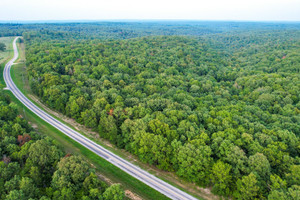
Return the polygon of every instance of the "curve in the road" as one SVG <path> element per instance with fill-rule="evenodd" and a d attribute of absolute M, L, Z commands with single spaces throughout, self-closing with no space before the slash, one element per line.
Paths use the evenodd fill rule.
<path fill-rule="evenodd" d="M 42 110 L 34 104 L 26 97 L 23 94 L 16 86 L 13 81 L 10 74 L 10 69 L 14 62 L 18 57 L 18 52 L 16 44 L 18 37 L 16 37 L 13 42 L 14 56 L 5 66 L 3 74 L 4 78 L 7 88 L 14 94 L 17 99 L 21 102 L 29 109 L 42 119 L 63 133 L 103 158 L 132 176 L 151 187 L 168 197 L 175 200 L 196 200 L 196 198 L 163 181 L 151 174 L 127 161 L 109 151 L 108 150 L 92 141 L 51 116 Z"/>

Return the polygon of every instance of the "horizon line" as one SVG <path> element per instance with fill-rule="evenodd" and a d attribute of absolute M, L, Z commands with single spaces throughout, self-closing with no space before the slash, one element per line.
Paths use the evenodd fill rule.
<path fill-rule="evenodd" d="M 216 20 L 206 19 L 60 19 L 56 20 L 56 19 L 43 20 L 38 19 L 36 20 L 0 20 L 0 24 L 7 23 L 25 23 L 23 24 L 30 23 L 62 23 L 71 22 L 75 23 L 86 22 L 144 22 L 171 22 L 169 21 L 178 22 L 241 22 L 268 23 L 300 23 L 300 20 L 240 20 L 226 19 L 224 20 L 220 19 Z"/>

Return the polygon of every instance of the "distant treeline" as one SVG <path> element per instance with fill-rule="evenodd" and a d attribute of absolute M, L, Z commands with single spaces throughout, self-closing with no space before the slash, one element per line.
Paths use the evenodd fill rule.
<path fill-rule="evenodd" d="M 0 23 L 0 37 L 7 36 L 19 36 L 29 32 L 40 33 L 44 35 L 50 35 L 54 38 L 59 39 L 64 39 L 66 35 L 70 38 L 83 39 L 125 39 L 145 36 L 162 35 L 176 35 L 197 36 L 220 33 L 231 32 L 241 32 L 257 30 L 265 30 L 269 31 L 276 30 L 300 30 L 300 23 L 289 23 L 245 22 L 241 22 L 195 21 L 145 21 L 143 22 L 100 22 L 78 23 L 32 23 L 28 24 Z"/>

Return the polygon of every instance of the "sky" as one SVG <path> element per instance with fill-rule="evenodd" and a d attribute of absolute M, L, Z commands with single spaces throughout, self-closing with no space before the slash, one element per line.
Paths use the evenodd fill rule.
<path fill-rule="evenodd" d="M 46 20 L 119 20 L 134 19 L 141 20 L 145 19 L 190 20 L 222 20 L 245 21 L 300 21 L 300 0 L 179 0 L 89 0 L 0 0 L 0 21 Z"/>

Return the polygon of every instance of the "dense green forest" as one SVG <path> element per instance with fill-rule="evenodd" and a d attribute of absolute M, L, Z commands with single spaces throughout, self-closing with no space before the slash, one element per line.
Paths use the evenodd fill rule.
<path fill-rule="evenodd" d="M 61 148 L 51 139 L 35 132 L 33 128 L 18 113 L 17 105 L 9 101 L 9 98 L 0 91 L 0 185 L 0 199 L 13 200 L 38 199 L 43 200 L 58 199 L 71 200 L 75 199 L 94 200 L 121 200 L 124 196 L 124 192 L 118 184 L 108 186 L 95 175 L 95 172 L 87 162 L 80 157 L 75 155 L 65 154 Z"/>
<path fill-rule="evenodd" d="M 242 22 L 234 22 L 202 21 L 156 21 L 144 20 L 146 21 L 118 22 L 92 22 L 85 23 L 81 22 L 65 22 L 39 23 L 21 23 L 17 24 L 9 23 L 0 23 L 0 37 L 7 36 L 22 36 L 25 32 L 28 36 L 37 32 L 43 34 L 42 39 L 46 37 L 57 40 L 63 39 L 74 39 L 78 40 L 87 39 L 94 39 L 98 38 L 107 40 L 135 38 L 143 36 L 166 35 L 174 35 L 197 36 L 231 32 L 244 32 L 256 30 L 262 30 L 271 31 L 283 29 L 286 30 L 299 30 L 299 23 L 280 23 L 266 22 L 262 23 L 248 22 L 240 23 Z"/>
<path fill-rule="evenodd" d="M 43 25 L 20 25 L 26 46 L 27 67 L 32 90 L 50 107 L 61 112 L 98 132 L 100 136 L 136 155 L 143 161 L 166 171 L 175 171 L 178 176 L 204 187 L 212 187 L 213 193 L 238 199 L 298 199 L 300 195 L 300 139 L 300 24 L 226 23 L 216 22 L 199 24 L 190 22 L 186 24 L 142 23 L 120 23 L 109 25 L 85 24 L 47 25 L 42 29 Z M 1 30 L 9 26 L 4 24 Z"/>

